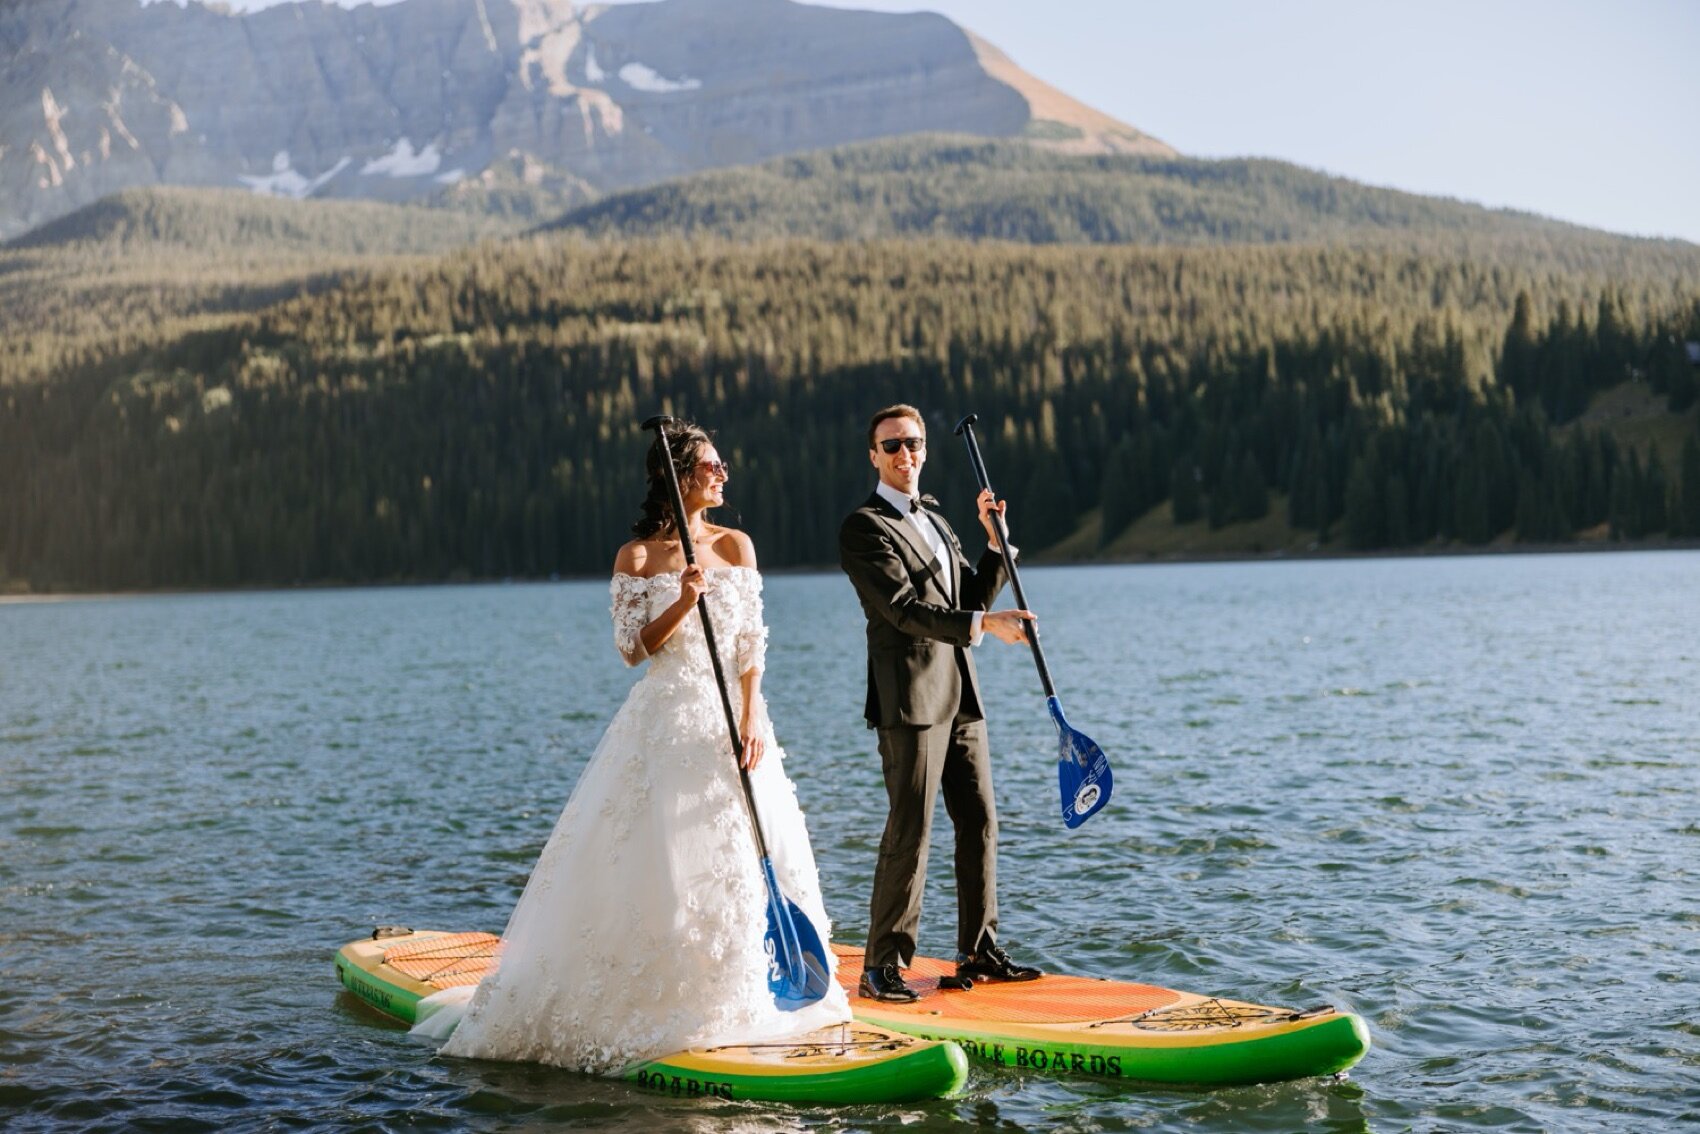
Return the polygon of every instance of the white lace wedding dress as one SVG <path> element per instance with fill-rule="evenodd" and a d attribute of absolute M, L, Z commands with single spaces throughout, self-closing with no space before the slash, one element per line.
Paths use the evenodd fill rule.
<path fill-rule="evenodd" d="M 765 886 L 700 620 L 692 614 L 652 658 L 589 759 L 508 923 L 497 970 L 473 989 L 449 990 L 426 999 L 416 1032 L 438 1039 L 453 1030 L 441 1051 L 458 1056 L 544 1063 L 600 1074 L 618 1074 L 636 1063 L 693 1047 L 779 1039 L 851 1018 L 846 997 L 835 982 L 824 1000 L 796 1011 L 779 1010 L 767 986 Z M 750 778 L 781 890 L 809 915 L 824 943 L 830 934 L 804 821 L 763 705 L 757 707 L 767 752 Z M 766 640 L 759 573 L 750 567 L 710 568 L 707 599 L 736 714 L 742 710 L 741 672 L 764 667 Z M 616 573 L 611 584 L 615 644 L 630 665 L 646 660 L 638 632 L 679 596 L 677 574 L 645 579 Z"/>

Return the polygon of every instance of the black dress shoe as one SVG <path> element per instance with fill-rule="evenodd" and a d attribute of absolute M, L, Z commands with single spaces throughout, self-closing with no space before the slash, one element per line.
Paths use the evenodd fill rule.
<path fill-rule="evenodd" d="M 1042 976 L 1042 971 L 1037 968 L 1016 964 L 1003 949 L 995 945 L 988 945 L 957 963 L 957 977 L 978 981 L 997 981 L 1014 982 L 1035 980 Z"/>
<path fill-rule="evenodd" d="M 907 984 L 897 964 L 888 964 L 883 966 L 864 970 L 859 984 L 858 993 L 859 997 L 894 1003 L 909 1003 L 919 999 L 919 994 Z"/>

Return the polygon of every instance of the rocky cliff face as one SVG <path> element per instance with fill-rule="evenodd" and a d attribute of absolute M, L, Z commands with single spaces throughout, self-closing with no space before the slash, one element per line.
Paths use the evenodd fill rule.
<path fill-rule="evenodd" d="M 409 199 L 521 164 L 605 190 L 846 142 L 924 131 L 1016 136 L 1070 151 L 1173 153 L 1167 146 L 1028 77 L 995 49 L 937 14 L 892 15 L 809 7 L 783 0 L 671 0 L 633 5 L 578 7 L 566 0 L 421 0 L 349 8 L 308 0 L 236 16 L 221 6 L 110 0 L 10 0 L 0 5 L 0 237 L 9 236 L 130 185 L 244 186 L 261 193 Z"/>

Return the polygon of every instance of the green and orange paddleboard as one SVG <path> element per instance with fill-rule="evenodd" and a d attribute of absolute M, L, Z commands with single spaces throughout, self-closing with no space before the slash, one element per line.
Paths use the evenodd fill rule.
<path fill-rule="evenodd" d="M 858 950 L 837 946 L 838 980 L 848 991 L 857 1021 L 920 1037 L 956 1041 L 974 1057 L 1004 1066 L 1049 1075 L 1088 1075 L 1148 1082 L 1215 1086 L 1272 1082 L 1340 1073 L 1357 1063 L 1369 1049 L 1368 1031 L 1361 1017 L 1324 1007 L 1298 1011 L 1194 994 L 1149 985 L 1054 974 L 1022 983 L 976 982 L 971 991 L 940 990 L 939 977 L 955 975 L 955 963 L 917 957 L 905 977 L 921 998 L 909 1004 L 886 1003 L 856 996 L 864 955 Z"/>
<path fill-rule="evenodd" d="M 836 1104 L 911 1102 L 954 1094 L 965 1081 L 968 1062 L 955 1042 L 925 1039 L 859 1021 L 826 1028 L 784 1041 L 686 1051 L 627 1069 L 623 1077 L 639 1088 L 672 1096 Z M 500 938 L 487 933 L 379 930 L 374 936 L 345 944 L 336 954 L 336 970 L 342 986 L 366 1004 L 401 1023 L 416 1024 L 420 999 L 446 988 L 474 985 L 499 963 Z"/>

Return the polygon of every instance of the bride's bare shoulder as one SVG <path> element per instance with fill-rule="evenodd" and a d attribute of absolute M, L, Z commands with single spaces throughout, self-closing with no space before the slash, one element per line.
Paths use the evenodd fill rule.
<path fill-rule="evenodd" d="M 639 577 L 645 577 L 648 573 L 648 566 L 654 546 L 650 540 L 634 539 L 621 546 L 617 553 L 613 569 L 613 573 Z"/>
<path fill-rule="evenodd" d="M 716 526 L 713 531 L 715 554 L 728 566 L 756 567 L 757 563 L 754 545 L 749 535 L 741 530 Z"/>

